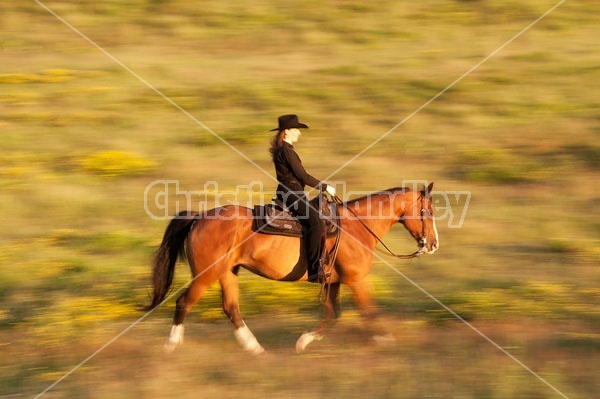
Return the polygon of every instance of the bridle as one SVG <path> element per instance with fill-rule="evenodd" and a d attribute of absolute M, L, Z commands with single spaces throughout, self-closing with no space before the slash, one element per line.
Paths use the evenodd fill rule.
<path fill-rule="evenodd" d="M 418 239 L 419 247 L 419 252 L 421 253 L 423 252 L 423 248 L 425 248 L 427 241 L 427 235 L 425 229 L 425 215 L 428 211 L 426 207 L 425 206 L 425 200 L 427 196 L 427 194 L 425 193 L 421 193 L 421 202 L 420 219 L 422 227 L 421 235 L 419 241 Z"/>
<path fill-rule="evenodd" d="M 362 225 L 384 248 L 392 256 L 401 259 L 411 259 L 423 254 L 427 241 L 427 236 L 425 230 L 425 213 L 428 211 L 425 207 L 425 201 L 426 195 L 421 192 L 421 203 L 420 218 L 422 229 L 418 242 L 419 247 L 417 251 L 407 255 L 398 254 L 394 253 L 360 217 L 358 214 L 349 207 L 345 207 Z M 343 205 L 343 202 L 337 195 L 333 197 L 337 205 Z"/>

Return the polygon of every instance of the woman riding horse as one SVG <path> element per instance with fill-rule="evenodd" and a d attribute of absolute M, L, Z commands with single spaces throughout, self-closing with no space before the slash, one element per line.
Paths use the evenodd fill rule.
<path fill-rule="evenodd" d="M 191 211 L 182 211 L 169 222 L 154 261 L 153 278 L 153 300 L 147 309 L 154 309 L 166 301 L 173 279 L 178 258 L 187 257 L 193 277 L 184 293 L 178 298 L 171 331 L 165 348 L 170 351 L 183 342 L 185 318 L 193 306 L 216 281 L 221 285 L 223 310 L 235 327 L 234 335 L 246 351 L 257 355 L 264 350 L 240 314 L 238 274 L 241 268 L 269 279 L 280 281 L 307 281 L 299 238 L 261 234 L 252 230 L 254 216 L 252 209 L 235 205 L 226 205 L 196 213 Z M 373 325 L 376 313 L 372 303 L 367 277 L 371 269 L 374 249 L 380 239 L 397 223 L 404 225 L 419 246 L 414 256 L 424 253 L 432 254 L 440 248 L 431 199 L 432 184 L 420 191 L 399 187 L 381 191 L 344 203 L 339 210 L 339 223 L 342 231 L 337 256 L 329 279 L 330 287 L 327 291 L 322 323 L 310 332 L 302 334 L 296 345 L 297 352 L 303 351 L 310 342 L 317 341 L 339 315 L 339 300 L 340 283 L 349 287 L 363 316 Z M 328 250 L 333 248 L 335 237 L 325 243 Z"/>
<path fill-rule="evenodd" d="M 308 281 L 313 282 L 321 282 L 326 278 L 320 261 L 323 226 L 318 209 L 310 205 L 304 192 L 305 185 L 327 191 L 333 197 L 336 192 L 334 187 L 318 180 L 306 172 L 298 155 L 293 146 L 299 139 L 301 133 L 300 128 L 308 129 L 307 125 L 299 122 L 297 115 L 290 115 L 283 115 L 278 118 L 279 127 L 270 131 L 279 131 L 272 140 L 270 149 L 275 166 L 277 179 L 279 183 L 276 194 L 278 199 L 283 202 L 298 219 L 304 227 L 304 239 L 308 264 Z"/>

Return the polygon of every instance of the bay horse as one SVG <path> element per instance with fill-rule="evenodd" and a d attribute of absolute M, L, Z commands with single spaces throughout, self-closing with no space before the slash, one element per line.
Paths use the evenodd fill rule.
<path fill-rule="evenodd" d="M 264 350 L 242 318 L 239 307 L 238 271 L 242 267 L 265 278 L 280 281 L 307 281 L 306 264 L 301 238 L 257 233 L 252 230 L 253 210 L 245 207 L 228 205 L 197 213 L 184 211 L 170 221 L 154 260 L 153 271 L 153 299 L 147 309 L 153 309 L 162 304 L 172 283 L 177 259 L 187 258 L 193 277 L 186 291 L 178 298 L 170 334 L 164 349 L 170 351 L 183 342 L 184 319 L 192 307 L 217 280 L 221 285 L 223 310 L 235 327 L 234 334 L 243 349 L 253 354 L 261 354 Z M 340 284 L 347 284 L 362 315 L 366 321 L 374 321 L 376 315 L 366 278 L 371 270 L 373 251 L 378 243 L 378 237 L 383 237 L 396 222 L 403 224 L 418 244 L 418 253 L 433 254 L 439 247 L 438 234 L 436 229 L 431 198 L 433 183 L 424 189 L 392 188 L 342 203 L 339 208 L 339 224 L 341 229 L 335 261 L 329 279 L 330 285 L 325 294 L 323 320 L 312 331 L 302 334 L 296 344 L 296 350 L 301 353 L 311 342 L 321 339 L 322 335 L 339 315 L 339 298 Z M 325 242 L 328 250 L 333 247 L 335 238 L 330 238 Z"/>

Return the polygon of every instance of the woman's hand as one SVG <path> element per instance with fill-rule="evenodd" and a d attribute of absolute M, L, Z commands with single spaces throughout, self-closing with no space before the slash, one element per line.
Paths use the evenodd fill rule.
<path fill-rule="evenodd" d="M 327 183 L 326 189 L 327 193 L 333 197 L 335 197 L 336 193 L 336 191 L 334 187 L 328 184 Z"/>

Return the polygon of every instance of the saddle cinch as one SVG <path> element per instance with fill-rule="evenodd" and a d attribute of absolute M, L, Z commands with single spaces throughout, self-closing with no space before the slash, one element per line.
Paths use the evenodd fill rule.
<path fill-rule="evenodd" d="M 283 202 L 276 198 L 272 198 L 273 204 L 257 205 L 254 208 L 254 215 L 252 227 L 253 231 L 265 234 L 289 236 L 292 237 L 303 237 L 303 231 L 302 225 L 283 203 Z M 338 231 L 338 220 L 337 204 L 333 202 L 328 202 L 324 197 L 319 196 L 310 201 L 311 205 L 320 210 L 323 215 L 324 221 L 324 226 L 327 237 L 333 237 L 337 235 Z M 321 200 L 321 205 L 318 204 Z"/>

